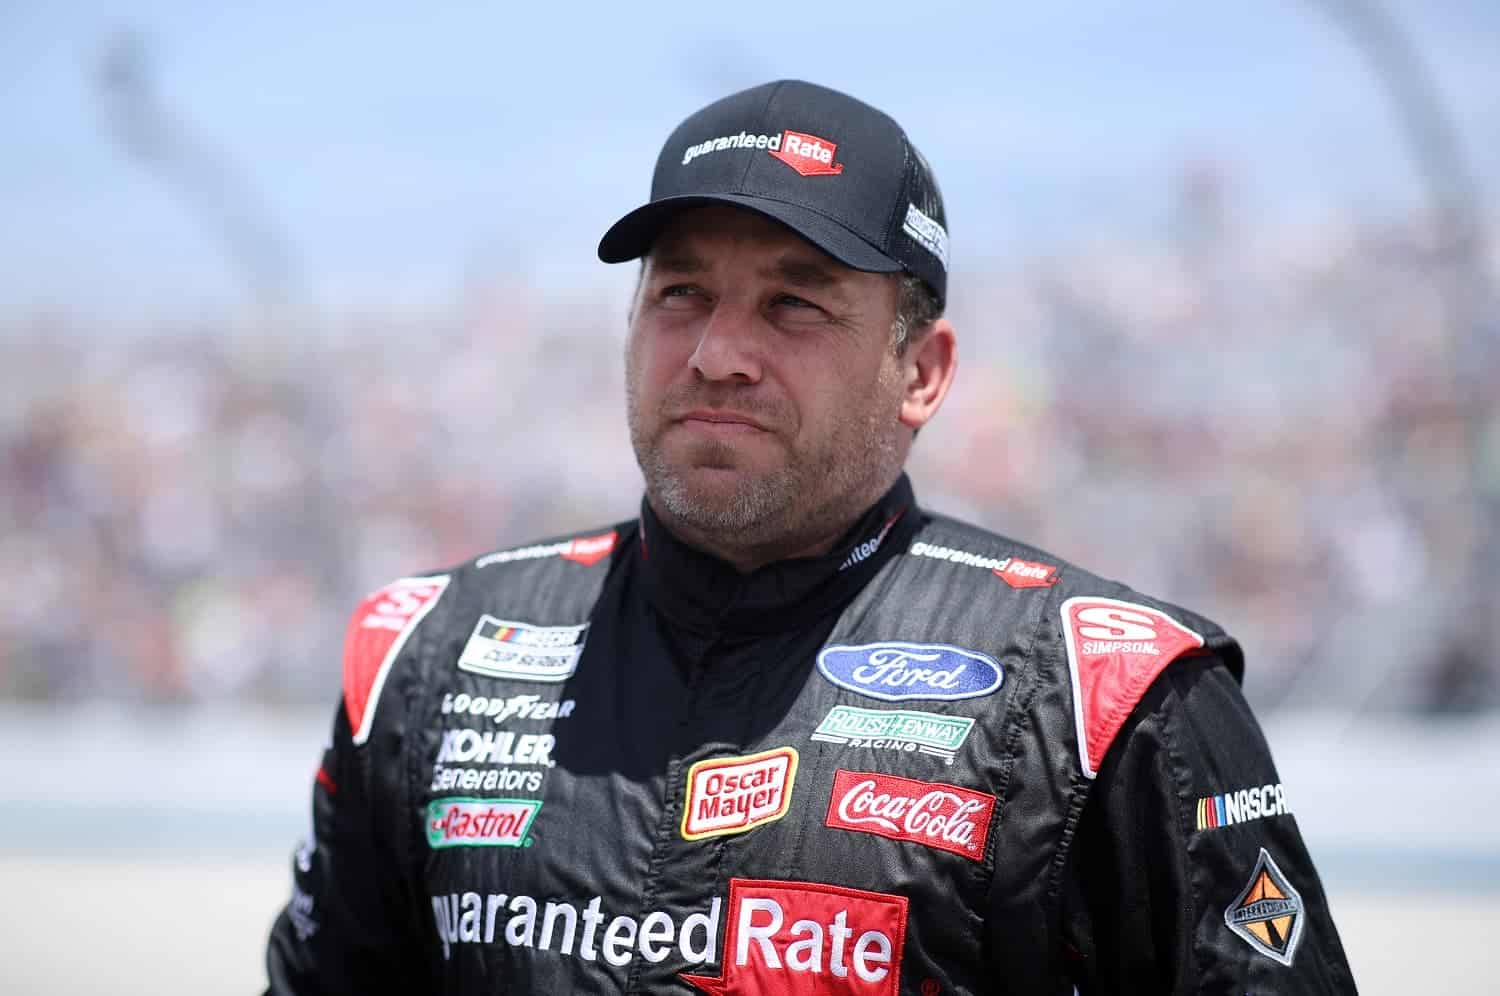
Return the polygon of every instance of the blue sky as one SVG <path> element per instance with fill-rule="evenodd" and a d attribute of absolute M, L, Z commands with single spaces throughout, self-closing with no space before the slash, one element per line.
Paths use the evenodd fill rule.
<path fill-rule="evenodd" d="M 767 2 L 745 8 L 711 4 L 465 4 L 389 7 L 364 3 L 205 5 L 179 1 L 0 3 L 0 318 L 55 307 L 100 316 L 171 314 L 235 306 L 246 290 L 214 231 L 163 177 L 126 153 L 112 133 L 98 83 L 101 54 L 122 30 L 143 39 L 163 108 L 253 192 L 257 217 L 288 250 L 301 294 L 321 305 L 450 298 L 465 281 L 519 271 L 540 282 L 610 282 L 591 254 L 602 228 L 643 197 L 659 142 L 678 120 L 715 96 L 774 77 L 799 76 L 845 89 L 893 113 L 933 162 L 947 197 L 955 254 L 961 264 L 1047 253 L 1101 233 L 1151 234 L 1167 217 L 1177 164 L 1200 157 L 1226 162 L 1247 215 L 1299 219 L 1345 210 L 1395 214 L 1421 202 L 1425 191 L 1385 94 L 1324 0 L 1274 0 L 1234 5 L 1152 0 L 1058 4 Z M 1426 59 L 1487 197 L 1500 161 L 1500 5 L 1479 0 L 1386 1 Z"/>

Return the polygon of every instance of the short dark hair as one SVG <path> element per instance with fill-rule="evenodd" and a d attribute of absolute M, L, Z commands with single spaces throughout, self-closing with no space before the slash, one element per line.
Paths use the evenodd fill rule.
<path fill-rule="evenodd" d="M 898 299 L 895 319 L 892 328 L 892 346 L 897 357 L 903 356 L 909 344 L 922 336 L 930 325 L 942 317 L 943 307 L 936 295 L 924 280 L 909 273 L 903 273 L 898 276 Z"/>

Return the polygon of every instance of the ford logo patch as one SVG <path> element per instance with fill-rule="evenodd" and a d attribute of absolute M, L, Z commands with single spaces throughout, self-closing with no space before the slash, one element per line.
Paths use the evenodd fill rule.
<path fill-rule="evenodd" d="M 855 646 L 831 645 L 820 651 L 817 660 L 818 669 L 833 684 L 869 697 L 889 701 L 916 699 L 937 700 L 957 700 L 987 695 L 999 688 L 1003 679 L 1002 668 L 993 658 L 977 652 L 947 645 L 883 642 Z"/>

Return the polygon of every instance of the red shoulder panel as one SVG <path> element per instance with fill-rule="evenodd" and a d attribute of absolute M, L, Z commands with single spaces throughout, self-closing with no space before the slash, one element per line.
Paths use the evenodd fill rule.
<path fill-rule="evenodd" d="M 1204 645 L 1204 638 L 1155 608 L 1108 598 L 1084 596 L 1067 599 L 1060 607 L 1070 673 L 1080 761 L 1083 775 L 1093 778 L 1113 740 L 1154 679 L 1175 659 Z"/>
<path fill-rule="evenodd" d="M 376 706 L 391 664 L 414 629 L 436 602 L 449 583 L 449 576 L 401 578 L 367 596 L 355 610 L 347 626 L 343 658 L 343 685 L 344 703 L 355 743 L 362 744 L 368 738 Z"/>

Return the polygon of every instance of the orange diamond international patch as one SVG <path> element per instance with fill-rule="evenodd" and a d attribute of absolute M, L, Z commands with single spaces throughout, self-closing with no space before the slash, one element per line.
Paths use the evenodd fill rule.
<path fill-rule="evenodd" d="M 1282 873 L 1266 850 L 1261 848 L 1255 868 L 1246 887 L 1225 911 L 1225 925 L 1259 952 L 1283 965 L 1290 966 L 1303 931 L 1304 908 L 1301 896 Z"/>

